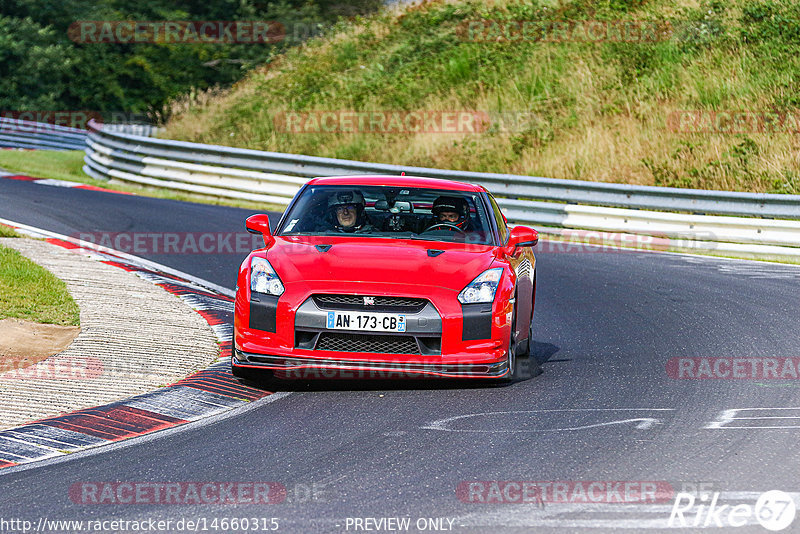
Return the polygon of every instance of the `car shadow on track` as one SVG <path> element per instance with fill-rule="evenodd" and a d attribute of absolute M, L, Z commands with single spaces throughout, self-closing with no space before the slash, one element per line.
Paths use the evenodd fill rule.
<path fill-rule="evenodd" d="M 561 348 L 551 343 L 546 343 L 535 341 L 533 341 L 531 348 L 531 355 L 540 365 L 549 361 Z"/>
<path fill-rule="evenodd" d="M 275 392 L 280 391 L 306 392 L 327 391 L 370 391 L 393 390 L 439 390 L 462 389 L 488 389 L 507 386 L 530 380 L 542 373 L 540 365 L 549 361 L 551 357 L 559 351 L 559 347 L 550 343 L 533 342 L 530 359 L 522 359 L 517 361 L 517 377 L 511 382 L 503 382 L 488 380 L 463 380 L 444 378 L 430 378 L 424 379 L 404 378 L 400 379 L 375 373 L 366 372 L 358 378 L 334 378 L 317 375 L 290 379 L 282 379 L 268 378 L 257 382 L 241 379 L 241 383 Z M 351 371 L 349 377 L 357 373 Z"/>
<path fill-rule="evenodd" d="M 474 380 L 432 379 L 423 380 L 415 379 L 405 379 L 401 380 L 393 379 L 367 378 L 363 380 L 335 379 L 320 379 L 309 380 L 265 380 L 257 383 L 251 382 L 244 382 L 249 385 L 274 392 L 282 391 L 301 392 L 346 391 L 382 391 L 405 390 L 440 390 L 463 389 L 488 389 L 500 387 L 506 384 L 495 383 L 484 380 L 478 381 Z"/>

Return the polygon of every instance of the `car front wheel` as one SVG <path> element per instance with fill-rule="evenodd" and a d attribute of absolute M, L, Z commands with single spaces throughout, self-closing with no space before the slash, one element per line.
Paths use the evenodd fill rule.
<path fill-rule="evenodd" d="M 512 325 L 506 359 L 507 366 L 509 371 L 500 379 L 501 383 L 506 384 L 513 382 L 517 375 L 516 369 L 517 365 L 517 358 L 516 349 L 517 341 L 515 333 L 516 329 L 516 310 L 514 310 L 514 314 L 512 320 Z"/>

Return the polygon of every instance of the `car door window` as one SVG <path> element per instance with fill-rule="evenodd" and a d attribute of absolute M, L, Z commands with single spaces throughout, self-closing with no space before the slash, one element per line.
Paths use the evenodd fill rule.
<path fill-rule="evenodd" d="M 494 198 L 488 194 L 493 211 L 493 212 L 497 225 L 500 237 L 500 242 L 504 245 L 507 241 L 508 235 L 508 229 L 504 218 Z"/>

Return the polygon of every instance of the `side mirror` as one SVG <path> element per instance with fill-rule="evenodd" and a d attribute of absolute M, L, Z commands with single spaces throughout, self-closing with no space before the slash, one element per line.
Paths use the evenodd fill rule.
<path fill-rule="evenodd" d="M 507 247 L 510 253 L 513 254 L 518 247 L 534 247 L 538 242 L 538 232 L 531 228 L 523 226 L 515 226 L 511 231 L 509 237 Z"/>
<path fill-rule="evenodd" d="M 265 246 L 269 247 L 274 242 L 274 238 L 271 233 L 269 218 L 267 214 L 257 214 L 251 216 L 246 219 L 246 223 L 245 225 L 248 232 L 255 234 L 260 234 L 264 237 Z"/>

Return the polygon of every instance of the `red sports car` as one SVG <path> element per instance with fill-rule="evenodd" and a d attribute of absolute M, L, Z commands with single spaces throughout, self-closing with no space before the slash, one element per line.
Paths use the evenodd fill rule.
<path fill-rule="evenodd" d="M 538 241 L 537 231 L 519 225 L 510 230 L 494 198 L 483 187 L 454 181 L 408 176 L 353 176 L 312 179 L 297 193 L 272 233 L 267 215 L 253 215 L 245 221 L 248 231 L 263 234 L 266 247 L 252 252 L 241 265 L 236 292 L 232 373 L 240 378 L 257 379 L 272 375 L 283 378 L 326 377 L 330 378 L 427 377 L 514 379 L 517 357 L 530 354 L 536 281 L 535 258 L 531 249 Z"/>

